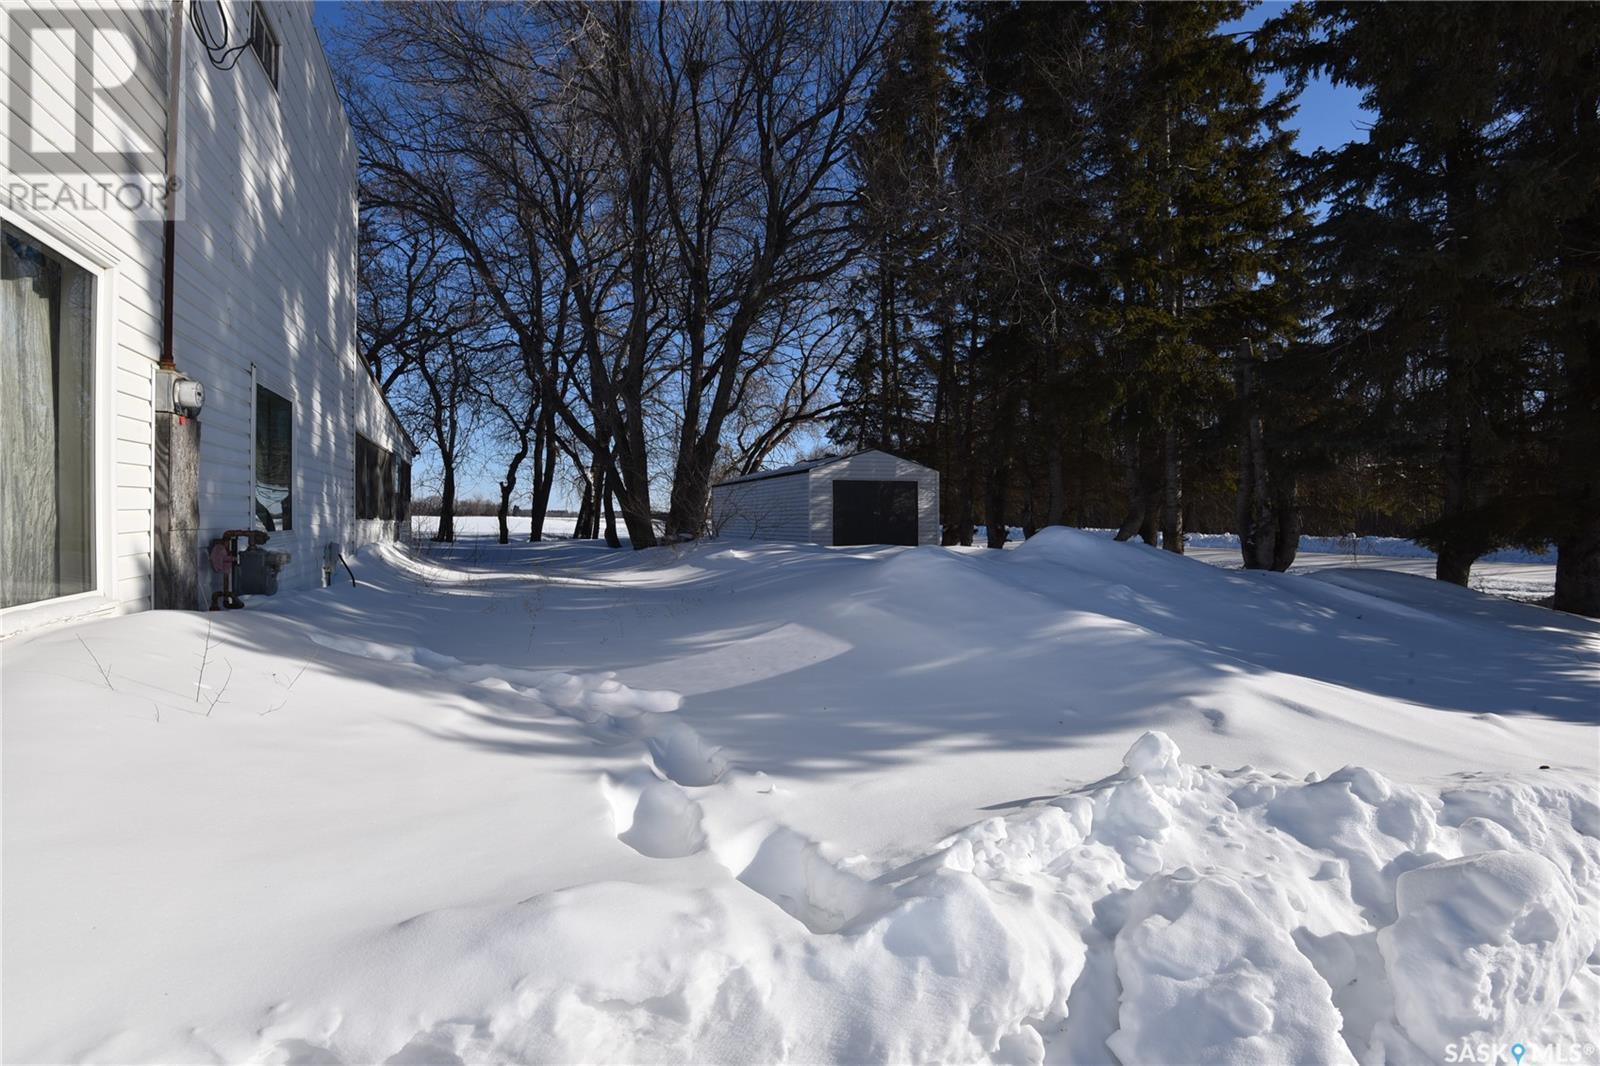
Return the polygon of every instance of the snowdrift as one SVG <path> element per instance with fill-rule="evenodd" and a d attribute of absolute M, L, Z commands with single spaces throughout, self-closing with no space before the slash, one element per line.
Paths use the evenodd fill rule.
<path fill-rule="evenodd" d="M 1051 530 L 1007 553 L 720 545 L 615 555 L 579 543 L 368 552 L 355 566 L 362 585 L 278 599 L 229 616 L 145 615 L 37 635 L 3 647 L 5 1054 L 7 1061 L 457 1063 L 499 1061 L 1256 1063 L 1477 1061 L 1522 1042 L 1529 1062 L 1594 1060 L 1600 1020 L 1600 817 L 1595 789 L 1600 627 L 1395 573 L 1242 574 L 1076 531 Z"/>
<path fill-rule="evenodd" d="M 1227 772 L 1187 765 L 1164 734 L 1146 733 L 1106 782 L 958 832 L 921 860 L 867 881 L 791 830 L 773 828 L 752 855 L 730 842 L 677 833 L 695 801 L 662 777 L 644 786 L 665 791 L 673 848 L 645 854 L 680 856 L 708 848 L 734 877 L 715 885 L 596 883 L 503 906 L 427 913 L 340 945 L 343 965 L 255 1018 L 256 1037 L 189 1045 L 219 1059 L 277 1062 L 692 1061 L 1043 1061 L 1045 1057 L 1129 1063 L 1438 1062 L 1450 1047 L 1528 1043 L 1581 1049 L 1593 1038 L 1594 1002 L 1573 979 L 1584 966 L 1593 986 L 1600 865 L 1595 804 L 1567 790 L 1530 784 L 1467 786 L 1432 796 L 1355 767 L 1309 782 L 1247 768 Z"/>

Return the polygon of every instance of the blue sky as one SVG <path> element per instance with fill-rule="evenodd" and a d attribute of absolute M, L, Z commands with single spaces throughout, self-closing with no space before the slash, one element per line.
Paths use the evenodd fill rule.
<path fill-rule="evenodd" d="M 1298 148 L 1306 154 L 1318 148 L 1335 148 L 1352 140 L 1365 139 L 1365 124 L 1372 115 L 1361 107 L 1359 91 L 1347 86 L 1338 86 L 1324 79 L 1312 79 L 1301 94 L 1297 112 L 1286 125 L 1296 130 Z M 1273 0 L 1258 5 L 1226 28 L 1233 30 L 1253 30 L 1288 7 L 1287 0 Z M 1283 78 L 1268 76 L 1269 87 L 1276 91 L 1283 87 Z"/>
<path fill-rule="evenodd" d="M 1359 91 L 1320 79 L 1310 82 L 1300 98 L 1299 110 L 1289 125 L 1296 129 L 1298 147 L 1306 152 L 1323 147 L 1335 147 L 1364 136 L 1363 122 L 1370 116 L 1360 106 Z M 359 4 L 362 0 L 315 0 L 314 19 L 321 30 L 337 29 L 345 21 L 345 9 Z M 1288 6 L 1286 0 L 1270 0 L 1254 7 L 1227 28 L 1235 30 L 1253 30 Z M 1281 88 L 1282 79 L 1268 79 L 1274 88 Z"/>
<path fill-rule="evenodd" d="M 1318 148 L 1332 148 L 1365 136 L 1365 124 L 1371 115 L 1360 107 L 1360 92 L 1348 87 L 1337 86 L 1324 79 L 1313 79 L 1299 98 L 1298 110 L 1286 125 L 1295 130 L 1298 149 L 1308 153 Z M 361 0 L 315 0 L 314 20 L 327 39 L 344 24 L 346 11 Z M 498 498 L 497 482 L 500 471 L 470 469 L 461 472 L 462 495 Z M 1271 0 L 1255 7 L 1226 29 L 1252 31 L 1287 7 L 1287 0 Z M 429 491 L 428 484 L 439 475 L 431 448 L 425 447 L 417 468 L 418 494 Z M 573 505 L 559 487 L 551 506 L 564 507 Z M 1270 88 L 1282 88 L 1282 78 L 1269 78 Z M 520 479 L 526 488 L 525 471 Z"/>

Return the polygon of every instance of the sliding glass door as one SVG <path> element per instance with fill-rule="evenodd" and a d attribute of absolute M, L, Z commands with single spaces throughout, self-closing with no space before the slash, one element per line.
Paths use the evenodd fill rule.
<path fill-rule="evenodd" d="M 0 228 L 0 606 L 10 607 L 88 591 L 94 588 L 94 277 L 45 244 L 8 224 Z"/>

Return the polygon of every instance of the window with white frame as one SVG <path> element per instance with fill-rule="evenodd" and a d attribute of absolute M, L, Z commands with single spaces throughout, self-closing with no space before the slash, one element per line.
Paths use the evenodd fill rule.
<path fill-rule="evenodd" d="M 94 526 L 95 276 L 31 234 L 7 224 L 0 227 L 0 607 L 10 607 L 86 592 L 96 588 Z"/>
<path fill-rule="evenodd" d="M 252 0 L 249 45 L 261 64 L 275 90 L 278 88 L 281 48 L 276 34 L 267 18 L 263 3 L 259 0 Z"/>
<path fill-rule="evenodd" d="M 268 533 L 292 530 L 292 448 L 293 410 L 291 401 L 258 384 L 256 392 L 255 441 L 255 517 L 260 528 Z"/>
<path fill-rule="evenodd" d="M 410 501 L 410 462 L 358 434 L 356 438 L 356 462 L 355 481 L 356 515 L 358 519 L 404 520 L 408 517 Z"/>

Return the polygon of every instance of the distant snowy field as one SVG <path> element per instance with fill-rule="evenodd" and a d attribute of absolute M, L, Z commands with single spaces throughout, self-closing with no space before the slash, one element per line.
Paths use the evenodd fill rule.
<path fill-rule="evenodd" d="M 1436 555 L 1412 540 L 1392 537 L 1335 537 L 1302 535 L 1292 572 L 1300 573 L 1331 568 L 1353 567 L 1433 576 Z M 1518 548 L 1493 552 L 1474 564 L 1469 584 L 1476 591 L 1524 602 L 1548 601 L 1553 597 L 1555 580 L 1555 552 L 1535 553 Z M 1185 554 L 1214 565 L 1242 569 L 1237 534 L 1187 534 Z M 1009 530 L 1010 542 L 1021 543 L 1024 531 L 1014 526 Z M 1093 535 L 1111 537 L 1115 531 L 1108 529 L 1084 530 Z"/>
<path fill-rule="evenodd" d="M 498 519 L 494 516 L 459 516 L 454 519 L 454 525 L 458 535 L 467 536 L 498 537 Z M 575 530 L 576 519 L 568 516 L 547 516 L 543 530 L 545 537 L 551 539 L 570 538 Z M 525 516 L 508 516 L 508 536 L 513 540 L 526 541 L 530 530 L 530 519 Z M 418 537 L 429 537 L 437 530 L 437 516 L 412 516 L 413 534 Z"/>
<path fill-rule="evenodd" d="M 149 613 L 25 635 L 2 644 L 4 1061 L 347 1063 L 884 1061 L 1113 1063 L 1482 1061 L 1522 1042 L 1527 1063 L 1595 1061 L 1600 1030 L 1600 730 L 1600 624 L 1331 556 L 1297 574 L 1246 573 L 1062 528 L 1009 550 L 843 549 L 725 542 L 633 553 L 575 541 L 493 543 L 493 519 L 464 519 L 459 543 L 365 549 L 350 561 L 360 584 L 258 600 L 230 614 Z"/>

